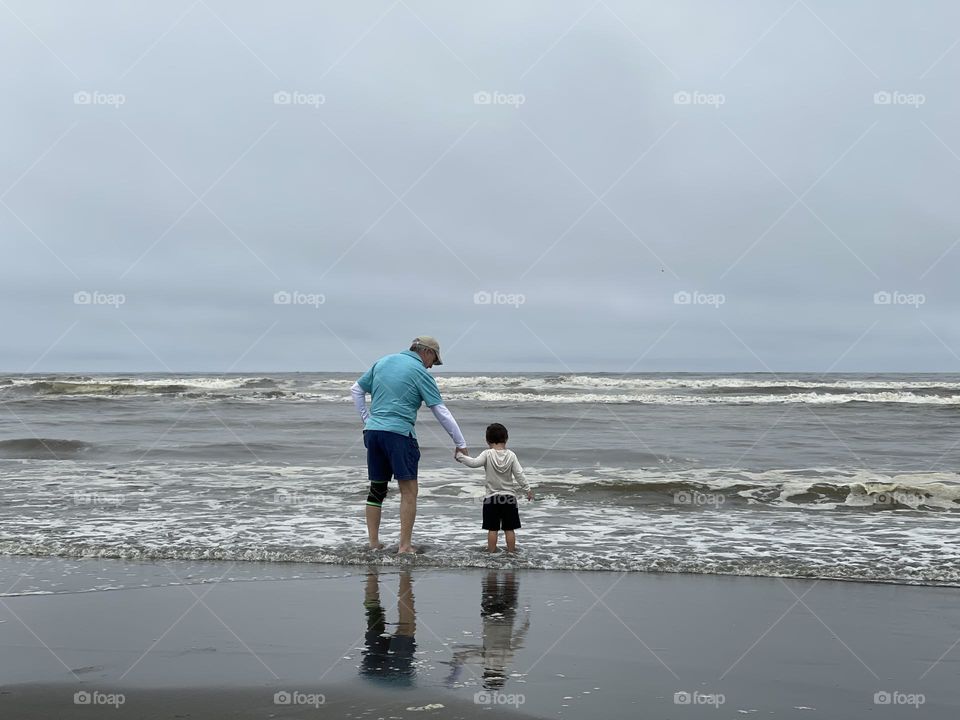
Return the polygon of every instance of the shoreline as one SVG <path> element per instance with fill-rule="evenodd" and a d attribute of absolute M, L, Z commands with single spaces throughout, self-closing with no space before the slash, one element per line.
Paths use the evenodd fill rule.
<path fill-rule="evenodd" d="M 402 558 L 395 553 L 372 553 L 357 549 L 356 557 L 344 558 L 325 556 L 316 559 L 309 557 L 275 557 L 274 553 L 265 553 L 258 557 L 251 557 L 245 552 L 234 557 L 227 554 L 217 557 L 206 556 L 191 558 L 166 556 L 161 553 L 137 557 L 121 553 L 92 556 L 78 552 L 74 554 L 61 553 L 56 555 L 9 552 L 0 552 L 0 564 L 17 559 L 27 561 L 58 560 L 79 562 L 96 561 L 153 564 L 162 563 L 206 563 L 241 564 L 252 566 L 307 566 L 319 568 L 330 567 L 356 569 L 371 566 L 387 569 L 430 570 L 508 570 L 530 572 L 637 574 L 655 576 L 721 577 L 732 578 L 834 582 L 911 587 L 960 588 L 960 582 L 947 580 L 917 580 L 905 578 L 868 578 L 819 575 L 768 574 L 744 572 L 702 571 L 679 569 L 622 569 L 610 567 L 541 567 L 508 562 L 522 557 L 522 547 L 518 557 L 506 558 L 502 552 L 493 557 L 479 553 L 476 564 L 446 564 L 432 562 L 431 556 L 417 555 Z M 8 597 L 6 593 L 0 592 L 0 597 Z"/>

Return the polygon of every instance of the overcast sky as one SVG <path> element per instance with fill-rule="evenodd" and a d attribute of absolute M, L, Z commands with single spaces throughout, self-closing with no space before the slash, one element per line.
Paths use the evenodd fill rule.
<path fill-rule="evenodd" d="M 0 6 L 0 233 L 4 246 L 0 274 L 5 342 L 0 369 L 8 372 L 358 370 L 422 333 L 436 335 L 445 351 L 443 372 L 515 370 L 582 371 L 960 371 L 960 203 L 960 5 L 954 2 L 597 2 L 227 2 L 223 0 L 88 3 L 5 0 Z"/>

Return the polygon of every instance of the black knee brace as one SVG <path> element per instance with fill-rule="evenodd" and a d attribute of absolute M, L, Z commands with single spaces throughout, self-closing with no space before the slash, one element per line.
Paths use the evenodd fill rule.
<path fill-rule="evenodd" d="M 370 491 L 367 498 L 367 505 L 381 507 L 384 499 L 386 498 L 388 490 L 388 482 L 371 481 L 370 486 Z"/>

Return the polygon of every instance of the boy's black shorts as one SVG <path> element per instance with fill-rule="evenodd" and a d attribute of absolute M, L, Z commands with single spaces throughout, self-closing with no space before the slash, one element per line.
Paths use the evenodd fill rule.
<path fill-rule="evenodd" d="M 488 530 L 514 530 L 521 527 L 516 496 L 509 494 L 499 493 L 483 499 L 483 515 L 482 528 Z"/>

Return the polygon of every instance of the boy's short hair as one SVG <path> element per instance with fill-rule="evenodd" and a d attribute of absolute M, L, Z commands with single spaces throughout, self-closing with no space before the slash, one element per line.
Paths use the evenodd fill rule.
<path fill-rule="evenodd" d="M 508 431 L 501 423 L 491 423 L 486 430 L 486 442 L 492 444 L 506 443 L 508 439 Z"/>

